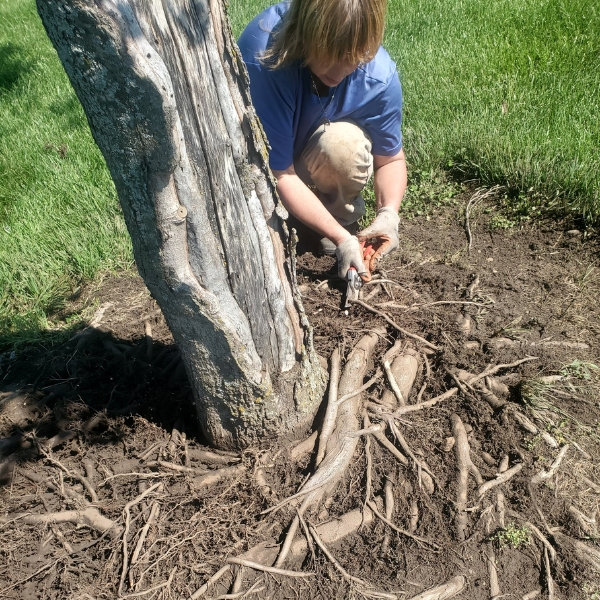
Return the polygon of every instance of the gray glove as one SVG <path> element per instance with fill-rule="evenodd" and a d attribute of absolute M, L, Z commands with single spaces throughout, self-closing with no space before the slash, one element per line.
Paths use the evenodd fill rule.
<path fill-rule="evenodd" d="M 369 273 L 364 264 L 362 259 L 363 251 L 361 246 L 356 236 L 351 236 L 337 246 L 335 251 L 338 262 L 338 274 L 341 279 L 346 279 L 348 270 L 351 266 L 356 268 L 359 275 L 368 275 Z"/>
<path fill-rule="evenodd" d="M 358 238 L 362 241 L 380 235 L 384 235 L 389 238 L 389 242 L 382 251 L 382 257 L 388 254 L 399 246 L 398 227 L 400 219 L 396 211 L 389 207 L 384 207 L 377 210 L 377 215 L 370 225 L 357 234 Z"/>

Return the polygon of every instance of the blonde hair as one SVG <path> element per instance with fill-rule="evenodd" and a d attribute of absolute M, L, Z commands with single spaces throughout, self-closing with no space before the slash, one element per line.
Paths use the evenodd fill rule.
<path fill-rule="evenodd" d="M 261 62 L 273 69 L 283 67 L 295 61 L 300 60 L 306 63 L 314 60 L 331 64 L 349 62 L 356 65 L 369 62 L 375 55 L 382 42 L 385 24 L 386 0 L 292 0 L 280 29 L 274 32 L 274 43 L 261 55 Z"/>

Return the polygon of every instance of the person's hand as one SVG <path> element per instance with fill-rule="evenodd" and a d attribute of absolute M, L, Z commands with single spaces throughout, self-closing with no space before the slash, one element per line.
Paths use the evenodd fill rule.
<path fill-rule="evenodd" d="M 363 249 L 356 236 L 350 236 L 338 245 L 335 252 L 338 262 L 338 274 L 341 279 L 346 279 L 349 268 L 353 266 L 364 281 L 370 280 L 370 274 L 363 262 Z"/>
<path fill-rule="evenodd" d="M 384 207 L 377 210 L 377 214 L 375 218 L 369 226 L 357 233 L 357 236 L 360 241 L 365 241 L 371 238 L 383 238 L 387 243 L 381 247 L 381 251 L 378 256 L 385 256 L 394 250 L 399 246 L 398 227 L 400 219 L 396 211 L 389 207 Z"/>

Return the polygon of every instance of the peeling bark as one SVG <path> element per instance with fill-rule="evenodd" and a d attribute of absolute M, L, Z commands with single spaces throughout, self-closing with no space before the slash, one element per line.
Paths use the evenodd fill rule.
<path fill-rule="evenodd" d="M 261 437 L 307 428 L 322 396 L 325 378 L 312 347 L 310 331 L 295 287 L 293 267 L 286 258 L 287 233 L 268 166 L 265 139 L 249 98 L 247 73 L 232 37 L 221 0 L 36 0 L 39 14 L 85 111 L 92 133 L 106 160 L 122 206 L 139 272 L 162 310 L 180 350 L 194 393 L 200 424 L 209 441 L 219 447 L 243 447 L 257 442 Z"/>

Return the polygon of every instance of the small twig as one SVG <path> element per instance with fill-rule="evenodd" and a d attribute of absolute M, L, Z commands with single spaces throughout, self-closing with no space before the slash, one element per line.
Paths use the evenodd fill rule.
<path fill-rule="evenodd" d="M 405 336 L 416 340 L 430 348 L 437 351 L 439 348 L 425 339 L 402 328 L 393 321 L 388 315 L 383 312 L 378 310 L 370 305 L 362 301 L 358 300 L 354 300 L 353 303 L 357 304 L 370 311 L 378 315 L 386 320 L 390 325 L 396 329 Z"/>
<path fill-rule="evenodd" d="M 413 534 L 396 526 L 379 512 L 374 502 L 370 501 L 369 500 L 368 505 L 375 515 L 395 531 L 418 542 L 421 542 L 431 546 L 436 550 L 440 551 L 440 546 L 434 542 L 427 539 Z"/>
<path fill-rule="evenodd" d="M 265 572 L 284 576 L 301 578 L 313 576 L 316 573 L 310 572 L 301 572 L 281 569 L 264 565 L 247 560 L 234 557 L 231 557 L 226 560 L 230 564 L 234 564 Z"/>

